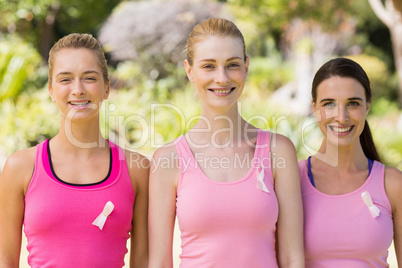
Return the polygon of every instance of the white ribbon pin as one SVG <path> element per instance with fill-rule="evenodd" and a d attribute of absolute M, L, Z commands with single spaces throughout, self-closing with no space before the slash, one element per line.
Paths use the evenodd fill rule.
<path fill-rule="evenodd" d="M 264 169 L 261 165 L 260 170 L 261 168 L 260 172 L 258 167 L 257 172 L 258 172 L 257 179 L 257 188 L 267 193 L 269 193 L 269 191 L 264 182 Z"/>
<path fill-rule="evenodd" d="M 110 215 L 114 208 L 114 206 L 112 202 L 110 201 L 108 201 L 105 206 L 101 214 L 96 218 L 92 224 L 99 227 L 100 230 L 102 230 L 106 221 L 108 216 Z"/>
<path fill-rule="evenodd" d="M 372 198 L 371 198 L 370 194 L 366 191 L 361 194 L 361 195 L 364 202 L 369 209 L 373 218 L 375 218 L 379 216 L 380 212 L 379 208 L 373 204 Z"/>

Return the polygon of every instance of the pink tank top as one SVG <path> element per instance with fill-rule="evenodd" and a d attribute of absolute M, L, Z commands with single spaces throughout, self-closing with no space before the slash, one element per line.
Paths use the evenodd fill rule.
<path fill-rule="evenodd" d="M 80 267 L 124 267 L 124 257 L 127 252 L 126 244 L 132 224 L 133 208 L 135 197 L 126 162 L 122 149 L 110 142 L 111 150 L 111 157 L 109 173 L 105 179 L 98 183 L 87 185 L 77 185 L 69 184 L 58 179 L 53 170 L 48 149 L 48 140 L 37 146 L 34 172 L 25 197 L 24 231 L 28 241 L 27 248 L 29 252 L 28 259 L 29 265 L 34 268 L 38 267 L 42 268 L 51 267 L 63 268 Z M 113 203 L 114 209 L 107 218 L 102 230 L 91 223 L 101 214 L 108 200 Z"/>
<path fill-rule="evenodd" d="M 248 159 L 249 163 L 253 160 L 253 165 L 246 176 L 233 182 L 217 182 L 210 179 L 203 173 L 194 157 L 184 136 L 177 138 L 175 142 L 177 151 L 180 161 L 180 177 L 177 192 L 176 208 L 182 243 L 181 267 L 204 267 L 240 268 L 249 267 L 257 268 L 262 267 L 278 267 L 275 252 L 275 242 L 276 224 L 278 216 L 278 202 L 274 191 L 273 178 L 270 166 L 270 133 L 259 130 L 257 137 L 257 145 L 253 159 Z M 264 172 L 263 181 L 269 192 L 262 191 L 257 186 L 257 176 L 260 171 Z M 244 163 L 241 158 L 238 164 Z"/>
<path fill-rule="evenodd" d="M 317 268 L 321 267 L 332 268 L 350 268 L 389 267 L 386 261 L 388 254 L 388 250 L 393 240 L 393 225 L 391 205 L 385 192 L 384 183 L 384 165 L 375 161 L 370 174 L 366 181 L 358 190 L 342 195 L 327 195 L 314 188 L 308 178 L 306 159 L 299 162 L 304 213 L 305 256 L 307 268 Z M 369 207 L 363 200 L 362 195 L 365 191 L 369 194 L 375 206 L 380 210 L 380 214 L 375 218 L 371 213 Z"/>

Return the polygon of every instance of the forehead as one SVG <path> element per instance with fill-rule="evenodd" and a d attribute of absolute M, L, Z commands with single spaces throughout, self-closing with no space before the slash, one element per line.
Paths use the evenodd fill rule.
<path fill-rule="evenodd" d="M 353 78 L 345 77 L 334 76 L 330 78 L 323 81 L 318 85 L 317 90 L 317 102 L 321 99 L 345 99 L 357 97 L 365 99 L 365 90 L 363 86 L 357 80 Z"/>
<path fill-rule="evenodd" d="M 195 44 L 194 49 L 195 62 L 204 59 L 216 59 L 225 58 L 225 59 L 233 57 L 239 57 L 243 59 L 244 55 L 243 54 L 243 44 L 240 38 L 230 37 L 207 36 L 209 37 L 204 38 Z"/>
<path fill-rule="evenodd" d="M 92 51 L 88 49 L 82 48 L 63 48 L 56 53 L 54 57 L 54 74 L 58 71 L 71 71 L 73 70 L 78 71 L 82 71 L 88 69 L 95 69 L 100 70 L 100 66 L 97 59 L 96 54 Z"/>

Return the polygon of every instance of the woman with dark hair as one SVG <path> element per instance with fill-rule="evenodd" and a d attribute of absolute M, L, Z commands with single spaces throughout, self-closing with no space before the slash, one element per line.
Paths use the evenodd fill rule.
<path fill-rule="evenodd" d="M 402 211 L 402 173 L 396 168 L 386 167 L 381 163 L 366 118 L 371 104 L 371 91 L 369 79 L 360 65 L 350 59 L 337 58 L 325 63 L 317 72 L 312 83 L 312 108 L 324 137 L 318 152 L 306 160 L 299 162 L 304 213 L 305 255 L 307 267 L 388 267 L 387 260 L 388 250 L 394 238 L 397 259 L 401 263 L 402 253 Z"/>
<path fill-rule="evenodd" d="M 35 268 L 42 267 L 123 267 L 127 248 L 127 240 L 131 235 L 130 267 L 148 267 L 147 213 L 148 203 L 148 178 L 149 170 L 146 157 L 122 148 L 103 137 L 100 130 L 99 115 L 102 102 L 108 98 L 110 86 L 106 59 L 99 43 L 92 35 L 72 33 L 57 41 L 49 53 L 49 80 L 48 87 L 51 99 L 55 102 L 60 112 L 60 128 L 56 136 L 35 146 L 15 153 L 9 157 L 0 178 L 0 267 L 19 267 L 22 232 L 22 227 L 27 238 L 28 262 L 29 266 Z"/>

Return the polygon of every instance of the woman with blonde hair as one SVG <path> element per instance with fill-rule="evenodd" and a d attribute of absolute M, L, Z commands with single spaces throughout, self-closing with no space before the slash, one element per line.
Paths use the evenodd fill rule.
<path fill-rule="evenodd" d="M 127 240 L 131 236 L 131 267 L 147 267 L 148 259 L 147 218 L 149 168 L 137 165 L 147 161 L 144 156 L 121 148 L 102 137 L 99 124 L 99 113 L 102 102 L 109 96 L 109 82 L 106 61 L 101 47 L 97 40 L 88 34 L 71 34 L 59 40 L 50 51 L 49 60 L 49 90 L 52 101 L 56 103 L 60 111 L 60 130 L 56 136 L 34 147 L 14 153 L 7 161 L 0 178 L 0 267 L 18 267 L 21 247 L 22 226 L 28 241 L 28 262 L 31 267 L 123 267 Z M 129 162 L 125 159 L 139 159 L 138 163 Z"/>
<path fill-rule="evenodd" d="M 186 72 L 201 101 L 202 115 L 194 127 L 186 134 L 177 138 L 174 142 L 161 147 L 155 152 L 151 166 L 150 183 L 149 233 L 150 241 L 150 268 L 172 267 L 172 248 L 174 223 L 177 216 L 181 234 L 181 267 L 304 267 L 302 228 L 302 210 L 299 179 L 295 149 L 290 140 L 283 136 L 258 129 L 246 122 L 238 112 L 238 102 L 243 90 L 249 67 L 249 59 L 246 55 L 244 39 L 236 25 L 226 19 L 210 18 L 195 26 L 187 41 L 187 58 L 184 63 Z M 274 164 L 281 162 L 285 165 Z"/>

